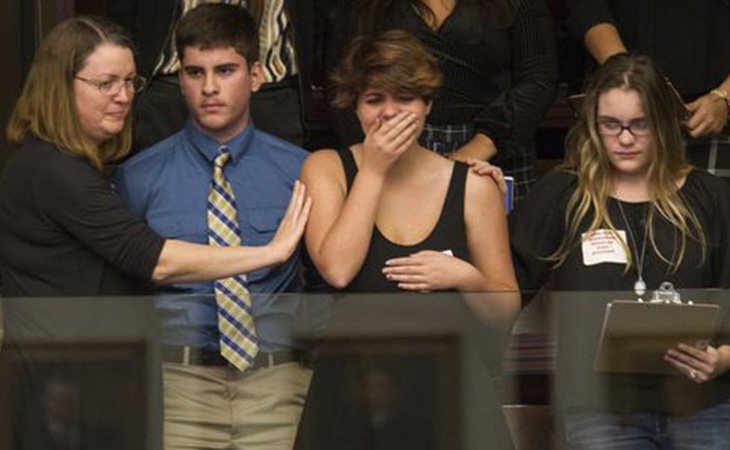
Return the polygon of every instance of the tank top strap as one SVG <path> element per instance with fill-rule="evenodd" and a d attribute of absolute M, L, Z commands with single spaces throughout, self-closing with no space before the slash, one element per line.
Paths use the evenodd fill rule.
<path fill-rule="evenodd" d="M 348 193 L 351 188 L 358 170 L 352 151 L 348 147 L 338 149 L 337 151 L 342 163 L 346 177 Z"/>

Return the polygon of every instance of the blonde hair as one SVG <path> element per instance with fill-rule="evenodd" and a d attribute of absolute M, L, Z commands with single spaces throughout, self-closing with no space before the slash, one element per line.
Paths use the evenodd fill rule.
<path fill-rule="evenodd" d="M 354 106 L 359 96 L 370 87 L 376 87 L 392 93 L 401 93 L 414 95 L 428 101 L 432 100 L 441 85 L 442 77 L 437 60 L 415 36 L 403 30 L 390 30 L 375 36 L 362 36 L 353 40 L 346 55 L 334 74 L 334 79 L 337 89 L 334 105 L 343 108 Z"/>
<path fill-rule="evenodd" d="M 597 128 L 597 115 L 599 98 L 605 93 L 616 88 L 636 91 L 640 97 L 651 130 L 650 134 L 654 151 L 653 158 L 648 168 L 650 205 L 648 209 L 646 223 L 649 242 L 654 252 L 675 271 L 681 263 L 685 254 L 688 238 L 701 244 L 703 261 L 706 253 L 704 234 L 699 220 L 687 204 L 675 184 L 677 179 L 685 176 L 692 170 L 686 161 L 680 126 L 680 120 L 684 107 L 649 57 L 621 53 L 612 57 L 591 76 L 585 87 L 586 94 L 577 122 L 569 131 L 566 142 L 566 157 L 562 169 L 576 173 L 577 187 L 568 200 L 565 217 L 567 231 L 557 251 L 549 257 L 558 266 L 564 262 L 572 248 L 580 243 L 580 228 L 588 220 L 588 232 L 601 228 L 616 229 L 610 218 L 607 207 L 611 192 L 611 165 Z M 667 221 L 679 234 L 679 239 L 675 239 L 671 254 L 664 254 L 657 244 L 654 226 L 658 217 Z M 628 257 L 626 271 L 633 263 L 630 251 L 626 248 Z"/>
<path fill-rule="evenodd" d="M 131 145 L 131 116 L 127 115 L 122 132 L 97 146 L 91 143 L 82 134 L 75 98 L 74 78 L 84 67 L 88 58 L 100 44 L 110 44 L 134 50 L 131 39 L 123 28 L 104 19 L 80 16 L 63 21 L 52 29 L 43 41 L 35 56 L 20 96 L 16 102 L 6 130 L 8 141 L 20 145 L 29 133 L 56 146 L 62 150 L 85 158 L 98 170 L 102 170 L 104 164 L 122 157 L 129 152 Z"/>

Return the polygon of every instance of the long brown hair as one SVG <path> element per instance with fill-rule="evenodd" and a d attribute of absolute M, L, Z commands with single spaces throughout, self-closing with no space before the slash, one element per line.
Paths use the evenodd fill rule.
<path fill-rule="evenodd" d="M 565 162 L 562 168 L 576 173 L 578 186 L 569 199 L 565 216 L 567 232 L 559 248 L 550 258 L 558 265 L 562 264 L 573 247 L 579 243 L 581 226 L 585 221 L 589 222 L 588 231 L 604 228 L 615 230 L 607 209 L 612 187 L 612 167 L 597 128 L 597 115 L 599 98 L 605 93 L 616 88 L 636 91 L 640 96 L 645 114 L 650 126 L 654 156 L 648 168 L 649 194 L 651 200 L 647 215 L 647 232 L 653 251 L 675 271 L 684 257 L 688 238 L 701 244 L 705 257 L 705 239 L 699 220 L 685 202 L 676 186 L 676 180 L 685 177 L 691 169 L 686 160 L 680 125 L 683 106 L 649 57 L 629 54 L 620 54 L 612 57 L 594 72 L 585 85 L 585 97 L 576 124 L 568 131 Z M 679 234 L 679 242 L 675 244 L 670 255 L 664 254 L 657 245 L 654 226 L 657 216 L 669 222 Z M 629 256 L 626 268 L 631 266 L 633 259 Z"/>
<path fill-rule="evenodd" d="M 79 16 L 62 22 L 54 27 L 42 42 L 35 56 L 20 96 L 16 102 L 6 130 L 9 142 L 20 145 L 29 133 L 65 151 L 86 158 L 96 169 L 101 171 L 105 163 L 121 158 L 129 152 L 131 145 L 131 115 L 127 115 L 123 129 L 120 133 L 99 145 L 91 144 L 82 134 L 75 98 L 74 78 L 84 67 L 88 58 L 100 44 L 111 44 L 133 50 L 132 40 L 123 27 L 101 18 Z"/>

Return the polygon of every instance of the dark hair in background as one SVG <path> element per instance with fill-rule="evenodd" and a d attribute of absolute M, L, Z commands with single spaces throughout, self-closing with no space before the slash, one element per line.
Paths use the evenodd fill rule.
<path fill-rule="evenodd" d="M 355 0 L 353 12 L 357 20 L 357 35 L 371 35 L 389 29 L 398 27 L 403 17 L 411 8 L 427 23 L 431 24 L 435 22 L 435 15 L 428 5 L 421 0 Z M 514 13 L 515 6 L 512 4 L 517 0 L 456 0 L 455 8 L 469 7 L 474 13 L 465 14 L 466 23 L 462 23 L 463 32 L 461 36 L 477 39 L 485 26 L 496 28 L 504 28 L 512 24 Z"/>
<path fill-rule="evenodd" d="M 134 50 L 131 37 L 123 27 L 103 18 L 84 16 L 78 16 L 64 21 L 55 26 L 43 40 L 34 58 L 22 92 L 16 103 L 7 127 L 7 137 L 10 142 L 20 144 L 29 133 L 65 151 L 84 157 L 98 170 L 102 169 L 103 164 L 122 157 L 128 153 L 131 146 L 131 114 L 126 117 L 124 127 L 120 133 L 98 146 L 87 142 L 82 135 L 78 117 L 74 87 L 74 77 L 85 67 L 88 57 L 103 43 Z"/>
<path fill-rule="evenodd" d="M 382 89 L 389 92 L 414 95 L 428 101 L 432 100 L 441 85 L 442 77 L 437 60 L 415 36 L 403 30 L 390 30 L 374 36 L 356 38 L 350 45 L 346 55 L 334 74 L 337 91 L 334 101 L 335 106 L 342 108 L 354 106 L 359 96 L 368 88 Z"/>
<path fill-rule="evenodd" d="M 197 47 L 205 50 L 217 48 L 233 47 L 237 53 L 245 58 L 249 66 L 258 61 L 259 57 L 258 31 L 255 20 L 245 8 L 226 4 L 203 4 L 191 10 L 180 19 L 175 32 L 175 43 L 177 52 L 181 61 L 184 57 L 184 48 L 189 47 Z"/>

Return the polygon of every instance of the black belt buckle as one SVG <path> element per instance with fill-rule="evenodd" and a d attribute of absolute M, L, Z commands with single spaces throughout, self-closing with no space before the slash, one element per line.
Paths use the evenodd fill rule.
<path fill-rule="evenodd" d="M 219 352 L 191 346 L 182 346 L 162 345 L 160 351 L 161 361 L 189 366 L 193 365 L 206 366 L 227 366 L 229 363 Z"/>

